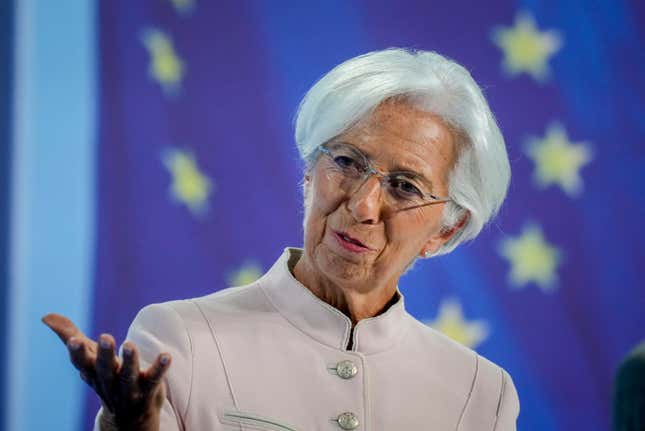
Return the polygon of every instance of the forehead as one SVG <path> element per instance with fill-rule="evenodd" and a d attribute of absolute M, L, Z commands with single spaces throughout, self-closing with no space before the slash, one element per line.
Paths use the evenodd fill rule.
<path fill-rule="evenodd" d="M 340 139 L 355 146 L 372 158 L 384 169 L 407 169 L 416 171 L 434 180 L 446 178 L 456 159 L 456 151 L 453 133 L 449 127 L 436 115 L 422 111 L 405 102 L 397 101 L 386 101 L 380 105 L 368 116 L 339 136 Z"/>

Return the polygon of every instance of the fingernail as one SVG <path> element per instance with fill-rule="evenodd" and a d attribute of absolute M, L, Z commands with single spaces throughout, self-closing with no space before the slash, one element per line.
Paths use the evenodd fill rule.
<path fill-rule="evenodd" d="M 101 348 L 106 349 L 110 348 L 110 344 L 108 340 L 104 338 L 100 338 L 99 343 Z"/>
<path fill-rule="evenodd" d="M 68 342 L 68 347 L 73 350 L 78 350 L 80 346 L 80 344 L 77 340 L 73 339 L 70 339 Z"/>
<path fill-rule="evenodd" d="M 123 350 L 123 352 L 124 356 L 128 356 L 128 357 L 132 355 L 133 353 L 133 352 L 132 348 L 128 347 L 124 347 Z"/>
<path fill-rule="evenodd" d="M 167 365 L 169 361 L 169 357 L 163 354 L 160 360 L 160 361 L 162 365 Z"/>

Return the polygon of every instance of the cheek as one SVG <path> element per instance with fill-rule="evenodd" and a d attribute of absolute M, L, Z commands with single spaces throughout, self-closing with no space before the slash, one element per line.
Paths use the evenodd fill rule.
<path fill-rule="evenodd" d="M 388 242 L 392 249 L 405 254 L 417 254 L 421 249 L 431 238 L 439 233 L 441 228 L 441 219 L 442 213 L 441 209 L 428 208 L 424 209 L 421 208 L 408 211 L 405 217 L 386 224 L 386 233 Z"/>
<path fill-rule="evenodd" d="M 317 172 L 317 176 L 313 180 L 309 190 L 311 194 L 309 197 L 312 211 L 321 216 L 327 216 L 334 212 L 338 208 L 342 201 L 342 197 L 338 191 L 338 189 L 332 185 L 330 181 L 326 181 L 324 177 L 319 179 L 319 175 L 324 175 L 324 172 Z"/>
<path fill-rule="evenodd" d="M 333 190 L 333 188 L 325 186 L 325 181 L 316 181 L 314 177 L 305 190 L 305 202 L 308 203 L 308 210 L 306 215 L 305 228 L 305 236 L 312 244 L 320 242 L 324 233 L 328 217 L 337 210 L 342 201 L 337 190 Z"/>

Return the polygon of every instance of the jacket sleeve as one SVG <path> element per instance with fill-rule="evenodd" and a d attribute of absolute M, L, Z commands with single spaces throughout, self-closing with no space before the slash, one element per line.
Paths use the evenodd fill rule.
<path fill-rule="evenodd" d="M 166 386 L 166 399 L 162 407 L 160 421 L 160 431 L 177 431 L 184 430 L 185 415 L 187 408 L 192 382 L 192 346 L 188 330 L 182 318 L 173 306 L 173 302 L 165 303 L 146 306 L 137 314 L 128 331 L 127 339 L 135 344 L 138 350 L 141 370 L 147 368 L 156 358 L 158 354 L 165 352 L 171 355 L 171 364 L 164 378 Z M 94 431 L 101 431 L 100 424 L 100 409 L 95 420 Z"/>
<path fill-rule="evenodd" d="M 511 377 L 506 371 L 502 369 L 502 385 L 499 402 L 495 431 L 516 431 L 516 421 L 519 414 L 519 400 L 517 392 Z"/>

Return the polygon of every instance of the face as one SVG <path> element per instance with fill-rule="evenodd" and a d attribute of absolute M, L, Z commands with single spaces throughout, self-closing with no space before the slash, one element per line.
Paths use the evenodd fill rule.
<path fill-rule="evenodd" d="M 419 255 L 427 251 L 434 252 L 454 234 L 441 229 L 442 212 L 446 203 L 437 203 L 401 211 L 392 211 L 378 176 L 370 176 L 354 193 L 347 193 L 332 180 L 330 174 L 330 159 L 320 156 L 306 178 L 305 194 L 310 203 L 305 223 L 305 253 L 313 269 L 330 279 L 345 285 L 351 284 L 364 289 L 384 283 L 395 283 L 408 265 Z M 448 196 L 448 178 L 457 156 L 453 133 L 438 117 L 414 108 L 404 102 L 388 102 L 380 105 L 372 114 L 331 141 L 351 145 L 368 156 L 374 168 L 383 173 L 406 170 L 416 173 L 432 186 L 431 194 L 438 196 Z"/>

